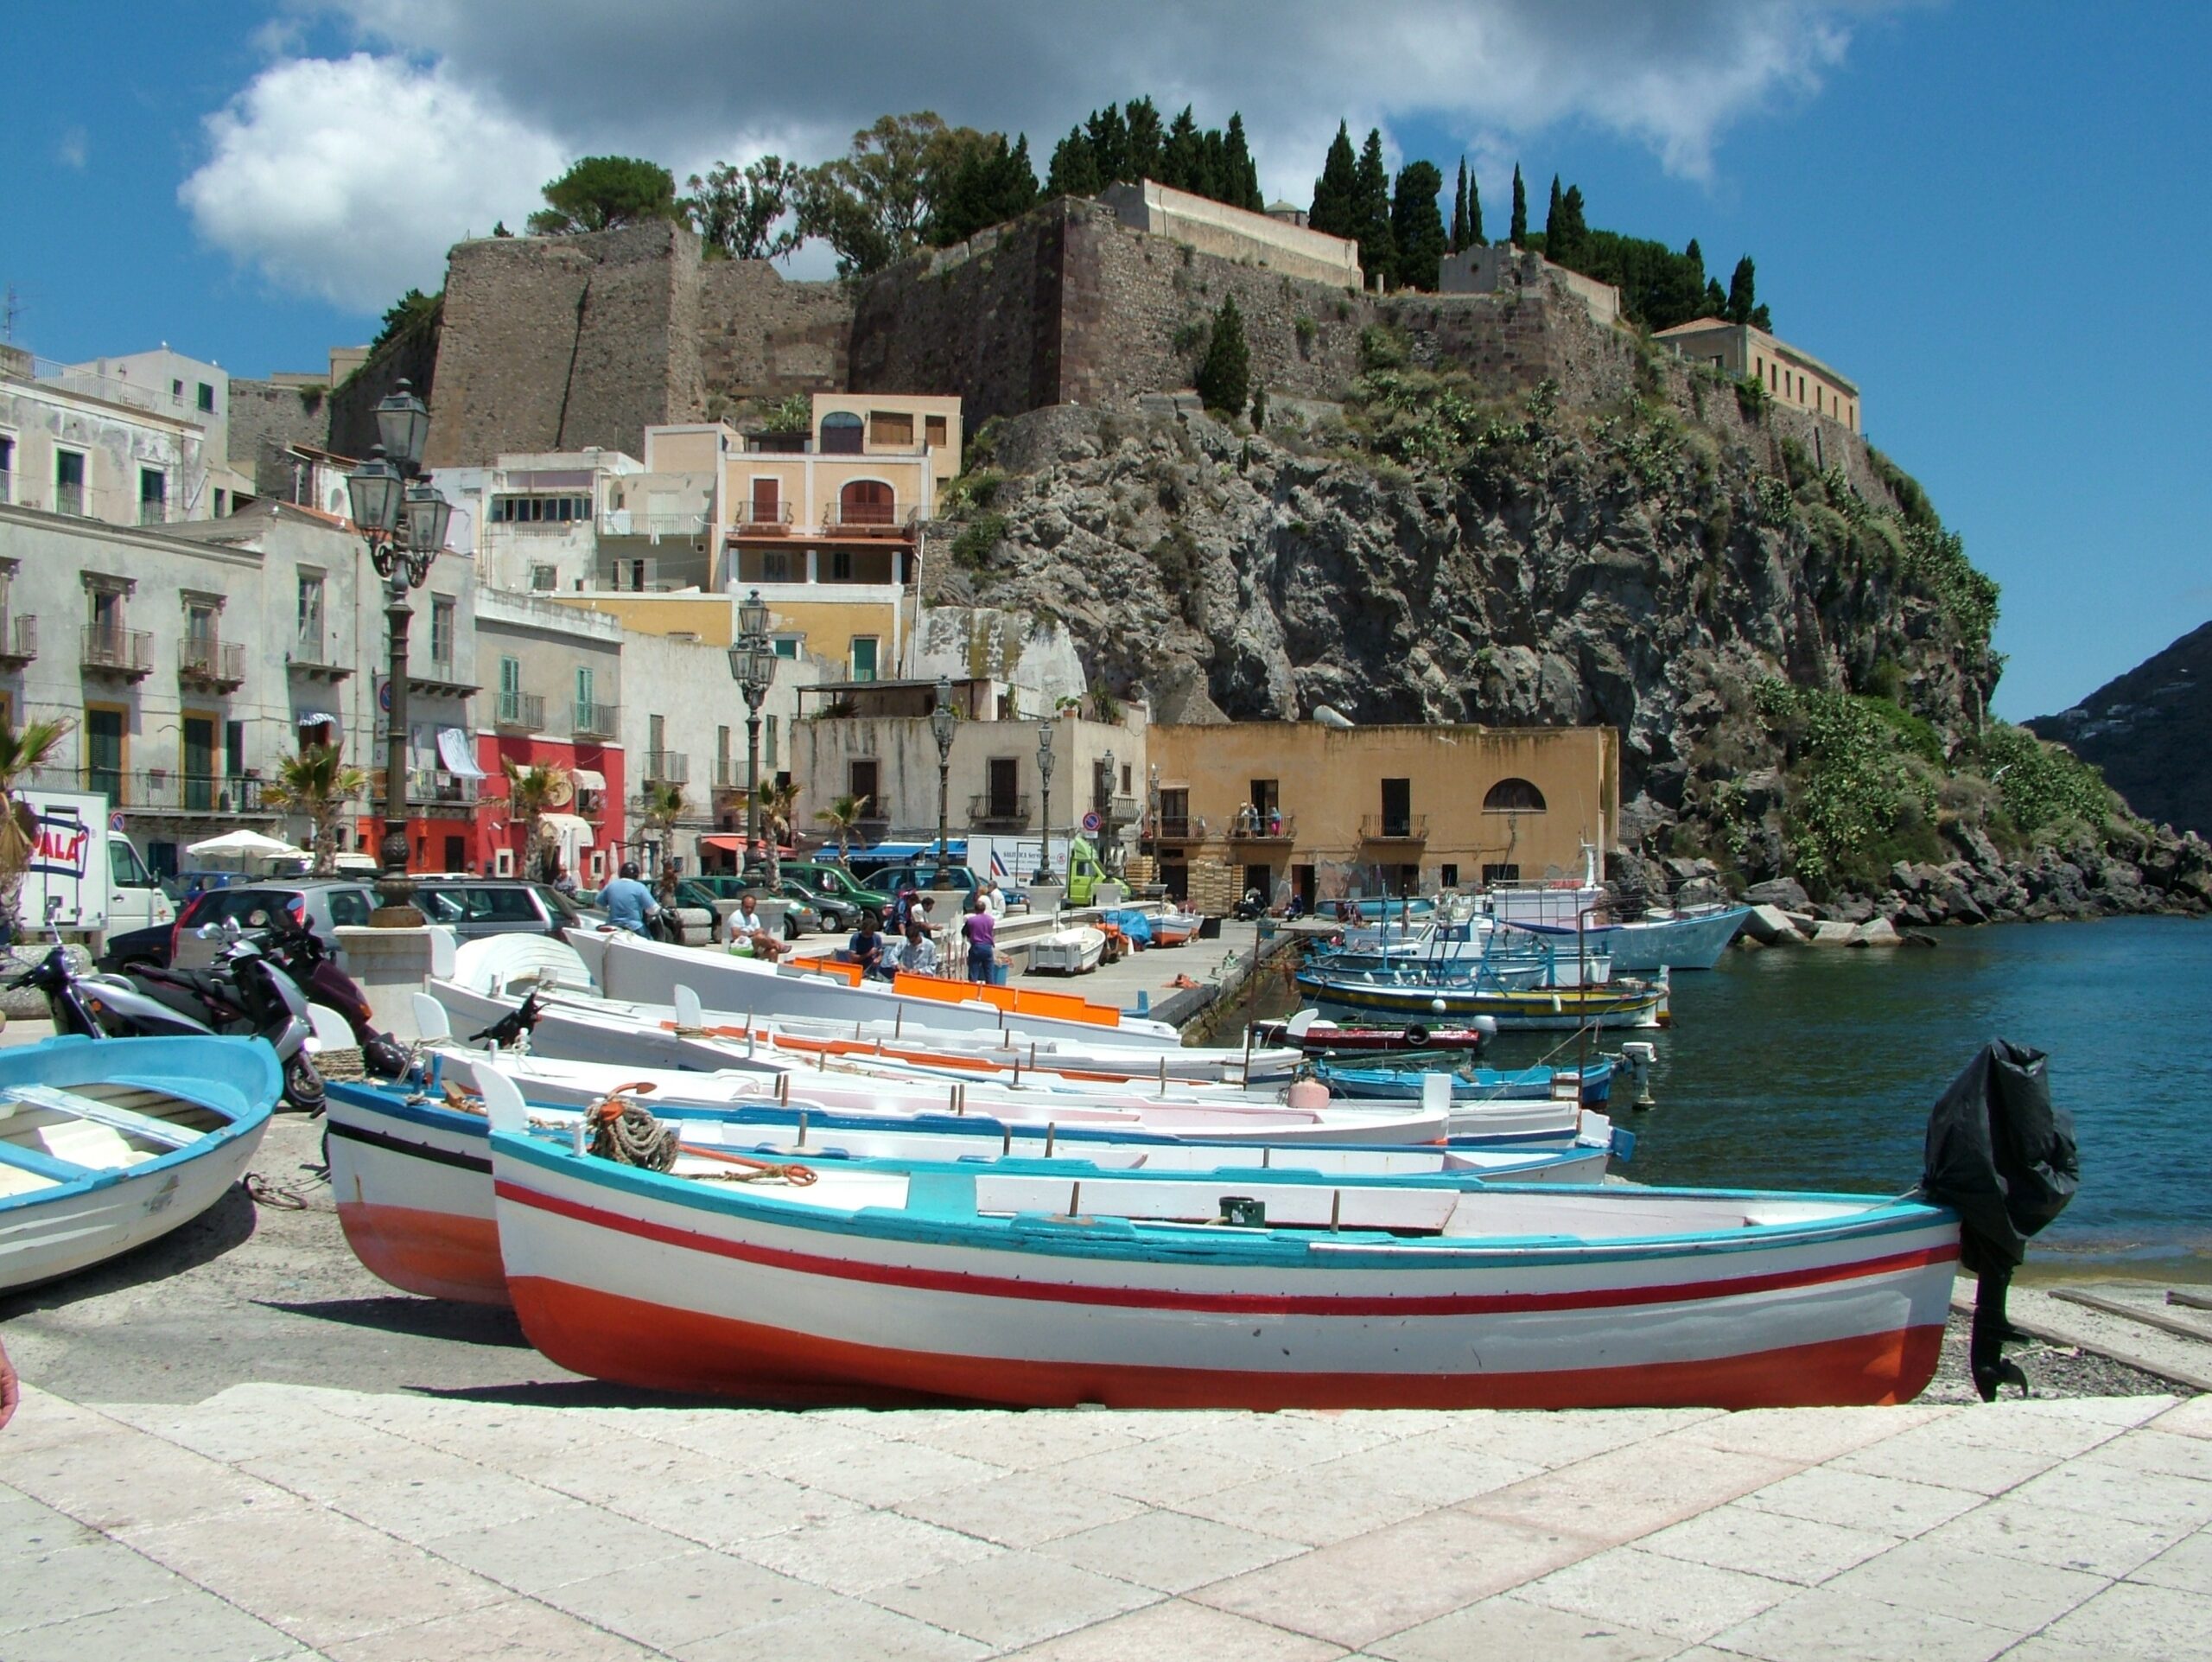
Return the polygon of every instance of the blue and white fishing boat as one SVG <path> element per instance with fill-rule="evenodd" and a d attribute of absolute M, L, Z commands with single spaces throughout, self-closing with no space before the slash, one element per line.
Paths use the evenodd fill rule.
<path fill-rule="evenodd" d="M 1586 1107 L 1603 1108 L 1609 1100 L 1613 1069 L 1612 1059 L 1601 1055 L 1579 1069 L 1538 1065 L 1519 1069 L 1501 1069 L 1463 1065 L 1457 1057 L 1421 1062 L 1414 1058 L 1393 1059 L 1390 1066 L 1364 1060 L 1357 1064 L 1323 1059 L 1313 1064 L 1315 1075 L 1334 1096 L 1358 1099 L 1408 1101 L 1421 1099 L 1426 1079 L 1438 1074 L 1449 1079 L 1453 1104 L 1529 1100 L 1548 1101 L 1565 1093 Z"/>
<path fill-rule="evenodd" d="M 0 1292 L 35 1284 L 99 1264 L 175 1230 L 209 1209 L 243 1175 L 260 1142 L 283 1084 L 274 1050 L 259 1040 L 216 1037 L 150 1037 L 92 1041 L 71 1035 L 0 1052 Z"/>

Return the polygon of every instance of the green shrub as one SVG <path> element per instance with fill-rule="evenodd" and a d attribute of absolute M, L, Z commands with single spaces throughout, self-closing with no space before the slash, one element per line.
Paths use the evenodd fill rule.
<path fill-rule="evenodd" d="M 2100 830 L 2113 817 L 2114 799 L 2100 771 L 2061 746 L 2046 743 L 2027 729 L 1993 722 L 1980 740 L 1983 769 L 1999 790 L 2007 816 L 2019 831 L 2031 837 L 2074 820 Z"/>
<path fill-rule="evenodd" d="M 1374 324 L 1362 329 L 1359 347 L 1361 367 L 1367 372 L 1402 368 L 1408 362 L 1409 348 L 1405 337 L 1397 331 L 1384 325 Z"/>
<path fill-rule="evenodd" d="M 1005 514 L 984 513 L 966 522 L 954 538 L 950 551 L 955 564 L 965 570 L 980 572 L 989 565 L 992 555 L 1006 538 L 1010 525 Z"/>
<path fill-rule="evenodd" d="M 1309 352 L 1318 334 L 1318 325 L 1310 315 L 1301 312 L 1294 320 L 1294 332 L 1301 354 Z"/>
<path fill-rule="evenodd" d="M 1739 412 L 1745 419 L 1754 422 L 1762 420 L 1770 401 L 1770 395 L 1763 382 L 1754 377 L 1745 377 L 1735 381 L 1735 393 Z"/>
<path fill-rule="evenodd" d="M 1909 735 L 1912 718 L 1885 702 L 1768 680 L 1755 689 L 1755 708 L 1785 747 L 1789 782 L 1783 829 L 1790 863 L 1800 880 L 1816 893 L 1882 886 L 1888 866 L 1899 859 L 1927 860 L 1936 856 L 1937 774 Z"/>

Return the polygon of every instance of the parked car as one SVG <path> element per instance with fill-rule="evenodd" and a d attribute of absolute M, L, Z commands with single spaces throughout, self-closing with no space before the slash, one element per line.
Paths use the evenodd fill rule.
<path fill-rule="evenodd" d="M 97 960 L 97 966 L 105 971 L 118 972 L 145 967 L 165 967 L 168 965 L 178 926 L 173 921 L 109 936 L 106 949 Z"/>
<path fill-rule="evenodd" d="M 520 880 L 433 874 L 415 879 L 414 902 L 431 923 L 450 927 L 462 940 L 517 933 L 558 937 L 563 930 L 584 925 L 584 914 L 570 899 L 548 885 Z"/>
<path fill-rule="evenodd" d="M 894 895 L 872 884 L 864 885 L 842 865 L 823 862 L 785 863 L 781 869 L 785 876 L 795 880 L 815 894 L 846 901 L 856 907 L 887 912 Z"/>
<path fill-rule="evenodd" d="M 175 968 L 205 968 L 213 964 L 223 944 L 200 937 L 201 927 L 235 920 L 243 930 L 264 927 L 278 910 L 314 933 L 329 951 L 338 951 L 337 927 L 366 926 L 378 901 L 370 884 L 353 879 L 301 877 L 246 882 L 230 887 L 204 890 L 188 903 L 175 924 L 168 962 Z"/>
<path fill-rule="evenodd" d="M 826 920 L 822 901 L 790 879 L 783 880 L 779 892 L 772 892 L 763 883 L 727 876 L 702 876 L 680 881 L 677 893 L 677 905 L 715 910 L 714 901 L 733 901 L 749 891 L 760 899 L 779 898 L 787 901 L 784 929 L 786 939 L 836 926 Z"/>
<path fill-rule="evenodd" d="M 934 889 L 957 889 L 972 895 L 980 886 L 980 880 L 972 869 L 963 865 L 948 865 L 940 869 L 932 863 L 896 866 L 875 874 L 872 881 L 878 888 L 890 891 L 894 895 L 899 889 L 911 888 L 918 891 Z"/>

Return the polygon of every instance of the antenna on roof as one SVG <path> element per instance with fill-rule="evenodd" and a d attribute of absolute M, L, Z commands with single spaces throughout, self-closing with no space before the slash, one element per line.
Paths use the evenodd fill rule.
<path fill-rule="evenodd" d="M 20 294 L 11 282 L 5 289 L 3 299 L 0 299 L 0 339 L 12 343 L 15 337 L 16 321 L 22 309 Z"/>

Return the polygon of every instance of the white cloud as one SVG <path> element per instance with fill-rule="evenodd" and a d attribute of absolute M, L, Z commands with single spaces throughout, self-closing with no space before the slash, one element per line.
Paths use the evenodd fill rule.
<path fill-rule="evenodd" d="M 420 70 L 403 60 L 359 53 L 342 60 L 289 59 L 267 68 L 226 108 L 207 119 L 212 156 L 184 181 L 178 193 L 202 237 L 288 287 L 310 291 L 356 312 L 378 311 L 407 287 L 438 288 L 447 246 L 468 230 L 484 235 L 501 215 L 517 221 L 538 202 L 539 187 L 564 164 L 563 147 L 548 133 L 505 114 L 496 98 L 464 83 L 445 67 Z"/>
<path fill-rule="evenodd" d="M 63 165 L 75 171 L 83 171 L 87 165 L 89 153 L 87 131 L 82 125 L 72 125 L 63 131 L 57 142 L 55 151 L 56 159 Z"/>
<path fill-rule="evenodd" d="M 1304 201 L 1340 118 L 1357 132 L 1418 120 L 1445 130 L 1478 156 L 1486 200 L 1505 182 L 1494 163 L 1548 129 L 1573 124 L 1613 132 L 1681 177 L 1710 178 L 1717 149 L 1731 129 L 1770 107 L 1811 95 L 1843 58 L 1854 22 L 1910 0 L 1379 0 L 1355 8 L 1334 0 L 918 0 L 869 22 L 841 5 L 770 5 L 764 0 L 629 0 L 614 26 L 601 0 L 300 0 L 353 31 L 365 51 L 338 63 L 283 56 L 209 125 L 216 155 L 184 188 L 202 232 L 285 282 L 363 306 L 436 277 L 436 252 L 463 230 L 535 207 L 537 186 L 574 156 L 611 150 L 664 158 L 681 179 L 718 158 L 741 162 L 769 150 L 805 161 L 842 151 L 852 131 L 883 112 L 931 106 L 955 123 L 1027 132 L 1040 176 L 1057 137 L 1094 106 L 1147 92 L 1171 111 L 1190 101 L 1207 125 L 1242 110 L 1267 194 Z M 271 35 L 271 47 L 288 54 L 297 35 Z"/>

